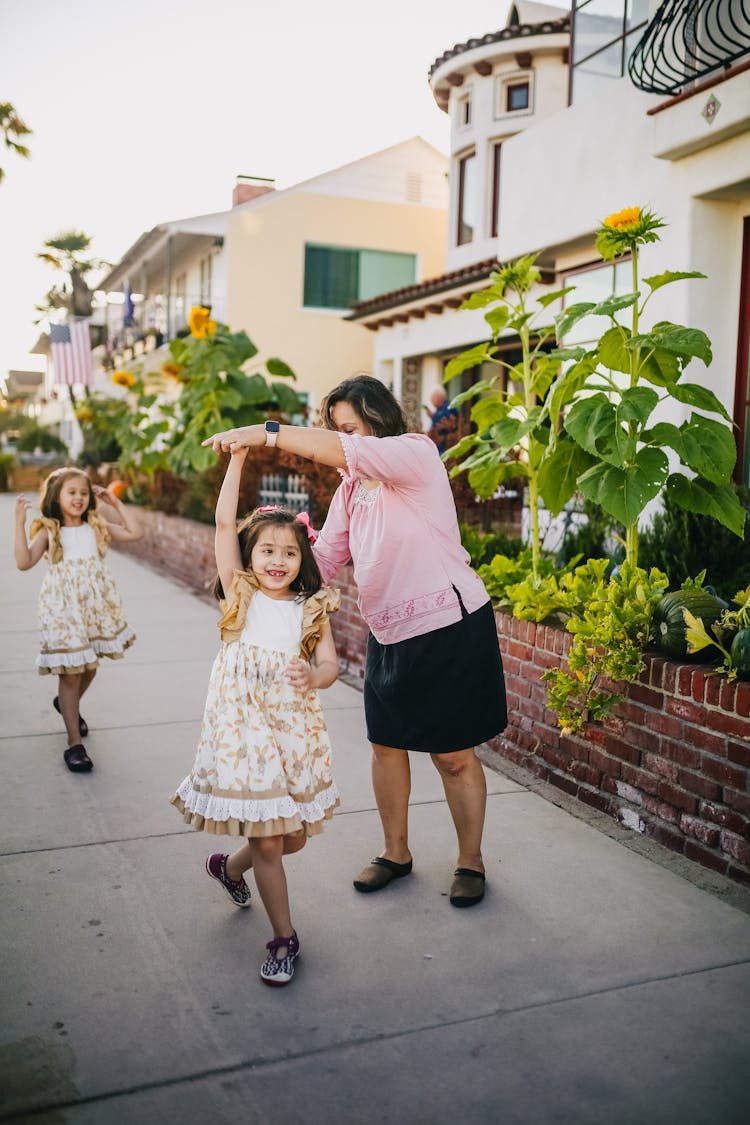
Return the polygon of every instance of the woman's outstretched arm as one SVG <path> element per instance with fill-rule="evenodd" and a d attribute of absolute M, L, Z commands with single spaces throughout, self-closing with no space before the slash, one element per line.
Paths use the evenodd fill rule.
<path fill-rule="evenodd" d="M 346 461 L 340 441 L 335 431 L 298 426 L 280 425 L 276 444 L 278 448 L 314 462 L 338 468 L 346 468 Z M 205 446 L 212 446 L 215 452 L 233 452 L 242 448 L 258 448 L 264 446 L 267 441 L 263 424 L 258 424 L 216 433 L 202 443 Z"/>

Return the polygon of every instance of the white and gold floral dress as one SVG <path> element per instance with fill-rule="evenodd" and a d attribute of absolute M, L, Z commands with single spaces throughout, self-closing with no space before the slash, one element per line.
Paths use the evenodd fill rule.
<path fill-rule="evenodd" d="M 77 674 L 97 668 L 101 656 L 119 659 L 135 639 L 135 634 L 124 618 L 120 596 L 105 560 L 110 537 L 104 518 L 91 511 L 88 521 L 77 527 L 61 526 L 57 520 L 45 517 L 34 520 L 30 530 L 32 538 L 42 528 L 47 529 L 49 566 L 40 590 L 38 612 L 41 635 L 41 651 L 36 663 L 39 674 Z"/>
<path fill-rule="evenodd" d="M 309 661 L 320 635 L 321 627 L 341 601 L 338 592 L 326 587 L 306 600 L 281 601 L 264 595 L 252 573 L 237 571 L 219 622 L 222 641 L 212 669 L 195 764 L 171 800 L 192 827 L 216 834 L 249 837 L 319 833 L 341 801 L 331 773 L 331 747 L 317 690 L 299 694 L 286 682 L 283 672 L 293 655 Z"/>

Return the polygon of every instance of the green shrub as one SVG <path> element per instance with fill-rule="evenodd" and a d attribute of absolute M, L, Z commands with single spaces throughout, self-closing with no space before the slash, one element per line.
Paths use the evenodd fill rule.
<path fill-rule="evenodd" d="M 461 543 L 470 556 L 472 566 L 476 569 L 481 566 L 490 564 L 496 555 L 502 555 L 511 558 L 517 558 L 524 548 L 523 541 L 519 538 L 510 538 L 504 532 L 484 533 L 467 524 L 460 524 Z"/>

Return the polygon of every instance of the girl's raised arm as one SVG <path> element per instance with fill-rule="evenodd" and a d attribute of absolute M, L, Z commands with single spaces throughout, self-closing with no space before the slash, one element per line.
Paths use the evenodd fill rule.
<path fill-rule="evenodd" d="M 217 501 L 215 512 L 215 557 L 220 580 L 225 594 L 229 591 L 235 571 L 243 567 L 237 532 L 237 511 L 242 470 L 248 450 L 245 446 L 232 453 Z"/>
<path fill-rule="evenodd" d="M 119 542 L 139 540 L 142 536 L 143 532 L 135 516 L 123 503 L 105 488 L 94 484 L 93 491 L 98 503 L 111 507 L 117 514 L 122 522 L 115 523 L 111 522 L 103 515 L 112 539 Z"/>
<path fill-rule="evenodd" d="M 32 568 L 40 559 L 48 547 L 48 532 L 44 527 L 35 535 L 30 546 L 27 541 L 25 527 L 26 517 L 31 504 L 22 494 L 16 497 L 15 510 L 15 522 L 14 555 L 17 568 L 22 571 Z"/>

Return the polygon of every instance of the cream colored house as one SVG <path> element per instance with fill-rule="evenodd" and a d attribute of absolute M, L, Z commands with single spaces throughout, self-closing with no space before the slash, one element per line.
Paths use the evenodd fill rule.
<path fill-rule="evenodd" d="M 297 374 L 297 389 L 307 392 L 313 407 L 334 383 L 356 371 L 371 370 L 373 335 L 365 326 L 342 319 L 353 300 L 367 299 L 440 272 L 445 266 L 444 234 L 448 194 L 446 157 L 422 139 L 416 137 L 281 191 L 275 189 L 272 181 L 240 177 L 234 191 L 232 210 L 161 225 L 140 237 L 101 284 L 109 299 L 110 351 L 115 364 L 141 358 L 147 369 L 156 369 L 165 357 L 165 343 L 154 350 L 154 340 L 166 340 L 184 327 L 192 304 L 209 305 L 215 318 L 236 330 L 245 329 L 260 351 L 253 364 L 275 356 L 287 362 Z M 133 294 L 133 324 L 124 327 L 122 293 L 127 282 Z"/>

